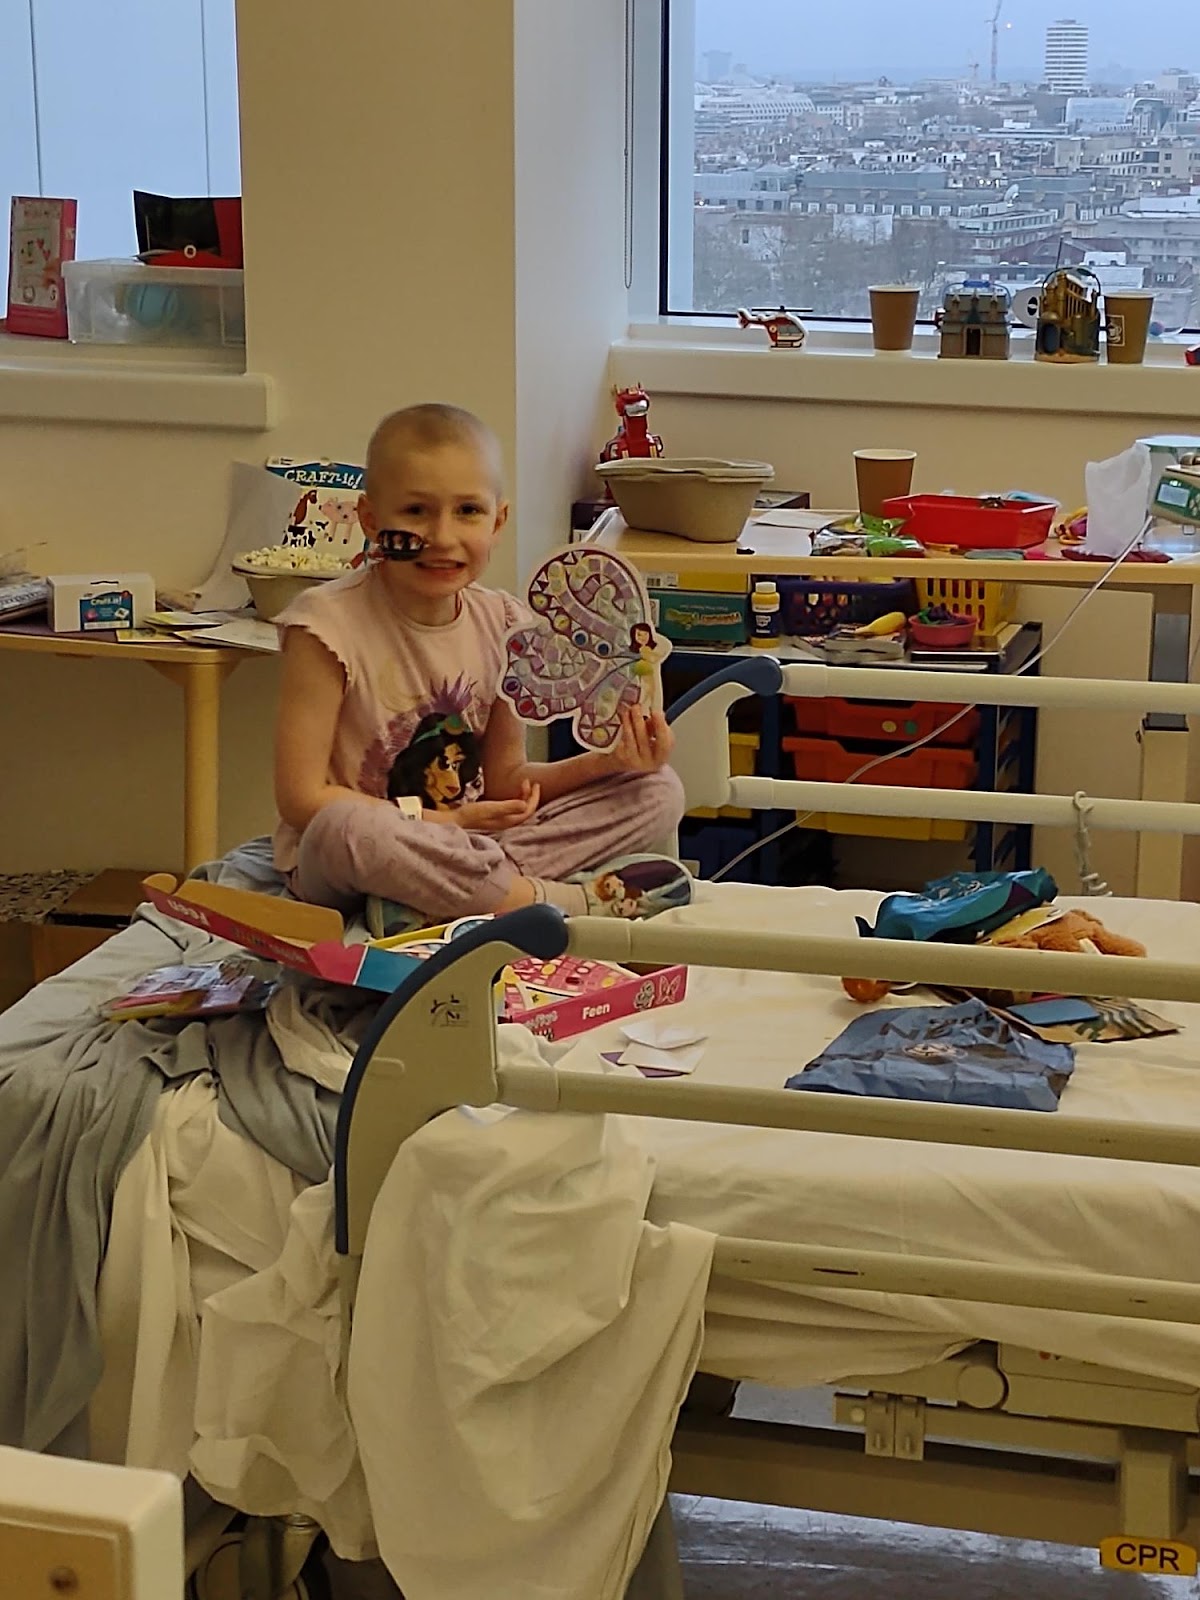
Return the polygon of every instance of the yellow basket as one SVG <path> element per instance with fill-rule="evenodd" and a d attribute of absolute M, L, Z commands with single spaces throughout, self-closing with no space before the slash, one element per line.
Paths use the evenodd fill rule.
<path fill-rule="evenodd" d="M 753 776 L 755 768 L 756 757 L 760 744 L 759 735 L 752 733 L 731 732 L 729 736 L 731 776 Z M 721 817 L 748 818 L 753 815 L 750 809 L 738 807 L 725 807 L 718 809 L 702 807 L 694 809 L 687 814 L 692 817 L 710 819 Z"/>
<path fill-rule="evenodd" d="M 1016 585 L 1009 583 L 956 577 L 949 578 L 916 579 L 918 600 L 921 610 L 940 605 L 957 614 L 972 618 L 983 637 L 994 637 L 1014 616 L 1016 601 Z"/>
<path fill-rule="evenodd" d="M 911 841 L 963 841 L 967 836 L 970 825 L 960 820 L 862 816 L 852 814 L 814 813 L 801 823 L 802 827 L 842 835 L 890 838 Z M 798 821 L 806 815 L 802 812 L 797 812 Z"/>

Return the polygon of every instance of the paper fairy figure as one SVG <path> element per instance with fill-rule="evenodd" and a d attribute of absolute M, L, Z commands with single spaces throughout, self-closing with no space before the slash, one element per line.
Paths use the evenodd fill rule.
<path fill-rule="evenodd" d="M 640 707 L 647 711 L 661 703 L 660 665 L 671 646 L 653 627 L 650 603 L 638 574 L 611 551 L 592 546 L 575 546 L 554 555 L 538 568 L 529 585 L 528 602 L 536 621 L 512 631 L 507 642 L 508 662 L 500 688 L 522 721 L 536 723 L 571 717 L 577 741 L 598 752 L 611 748 L 620 738 L 622 710 Z"/>

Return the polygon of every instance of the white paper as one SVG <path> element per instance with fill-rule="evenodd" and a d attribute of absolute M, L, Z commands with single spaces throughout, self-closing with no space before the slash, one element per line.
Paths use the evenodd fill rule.
<path fill-rule="evenodd" d="M 812 532 L 794 525 L 776 526 L 753 522 L 744 531 L 738 543 L 752 550 L 754 554 L 765 557 L 788 556 L 804 557 L 812 553 Z"/>
<path fill-rule="evenodd" d="M 693 1073 L 703 1057 L 703 1047 L 699 1045 L 686 1049 L 663 1050 L 640 1045 L 631 1045 L 622 1052 L 619 1065 L 683 1075 Z"/>
<path fill-rule="evenodd" d="M 266 653 L 278 653 L 280 649 L 279 633 L 274 623 L 247 619 L 228 622 L 216 627 L 190 632 L 185 636 L 189 644 L 223 645 Z"/>
<path fill-rule="evenodd" d="M 1084 544 L 1085 552 L 1116 559 L 1130 550 L 1145 527 L 1151 469 L 1151 453 L 1144 444 L 1136 444 L 1119 455 L 1098 463 L 1088 463 L 1085 469 L 1085 489 L 1087 505 L 1087 528 Z"/>
<path fill-rule="evenodd" d="M 642 1017 L 621 1025 L 623 1034 L 629 1043 L 665 1050 L 679 1049 L 704 1042 L 707 1036 L 696 1028 L 660 1020 L 650 1017 Z"/>
<path fill-rule="evenodd" d="M 232 571 L 231 564 L 236 557 L 279 540 L 280 530 L 285 529 L 297 495 L 297 484 L 269 471 L 263 466 L 242 462 L 233 462 L 229 509 L 225 538 L 211 572 L 198 591 L 195 606 L 196 611 L 239 610 L 250 604 L 249 590 L 243 577 Z"/>

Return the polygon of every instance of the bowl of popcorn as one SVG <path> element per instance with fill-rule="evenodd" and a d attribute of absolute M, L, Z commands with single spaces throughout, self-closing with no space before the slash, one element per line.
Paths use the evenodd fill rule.
<path fill-rule="evenodd" d="M 294 546 L 274 545 L 247 552 L 236 557 L 232 563 L 233 570 L 245 578 L 257 615 L 264 620 L 273 620 L 298 596 L 315 585 L 345 575 L 352 570 L 340 552 Z"/>

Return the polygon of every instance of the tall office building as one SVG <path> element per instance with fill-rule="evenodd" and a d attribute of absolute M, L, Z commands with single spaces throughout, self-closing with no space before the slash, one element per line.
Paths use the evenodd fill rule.
<path fill-rule="evenodd" d="M 1088 28 L 1071 19 L 1057 21 L 1049 26 L 1046 31 L 1044 76 L 1049 87 L 1054 93 L 1079 94 L 1086 90 L 1088 83 Z"/>
<path fill-rule="evenodd" d="M 724 50 L 709 50 L 703 53 L 703 81 L 710 83 L 719 83 L 729 78 L 732 65 L 732 52 Z"/>

